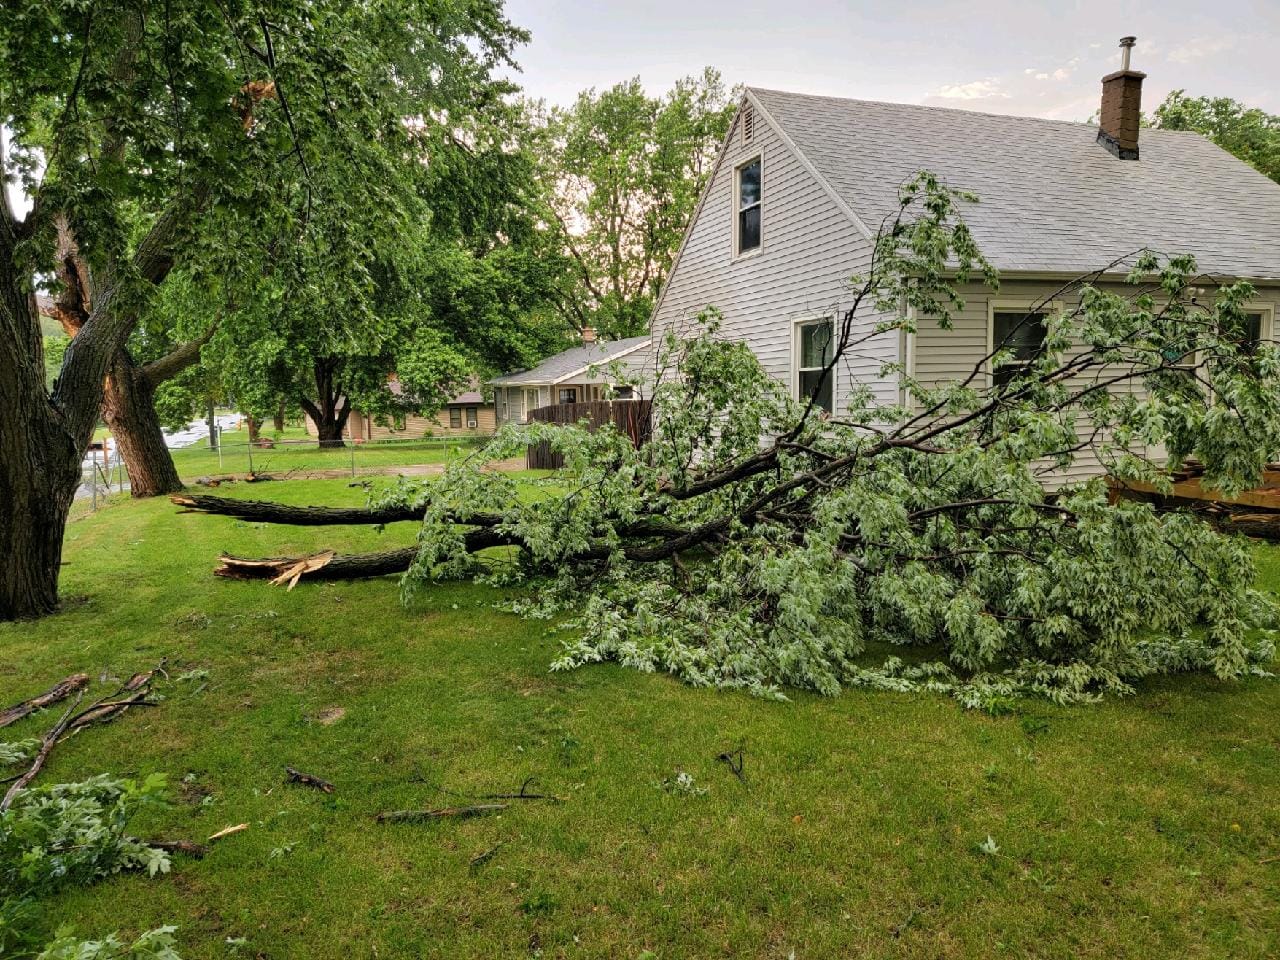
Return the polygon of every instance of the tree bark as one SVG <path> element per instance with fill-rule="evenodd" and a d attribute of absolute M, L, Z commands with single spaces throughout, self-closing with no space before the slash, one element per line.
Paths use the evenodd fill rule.
<path fill-rule="evenodd" d="M 103 417 L 116 440 L 129 476 L 131 496 L 137 498 L 151 497 L 181 491 L 183 485 L 167 445 L 154 404 L 155 386 L 143 372 L 146 368 L 138 368 L 124 349 L 117 353 L 104 386 Z"/>
<path fill-rule="evenodd" d="M 181 345 L 165 356 L 141 368 L 123 347 L 113 359 L 103 386 L 102 416 L 115 438 L 130 479 L 131 496 L 141 498 L 176 492 L 182 489 L 182 484 L 167 446 L 154 404 L 155 392 L 159 385 L 198 361 L 201 349 L 215 331 L 216 325 L 200 338 Z M 92 273 L 81 255 L 68 218 L 64 215 L 57 217 L 57 236 L 56 272 L 63 289 L 51 313 L 69 336 L 75 338 L 87 320 L 92 304 Z"/>
<path fill-rule="evenodd" d="M 248 435 L 248 439 L 250 443 L 255 443 L 259 440 L 260 430 L 260 425 L 258 420 L 251 415 L 246 415 L 246 423 Z"/>
<path fill-rule="evenodd" d="M 286 399 L 282 396 L 279 401 L 275 412 L 273 416 L 273 423 L 274 431 L 278 434 L 283 432 L 285 428 L 286 408 Z"/>
<path fill-rule="evenodd" d="M 299 402 L 305 412 L 311 419 L 317 430 L 318 444 L 322 449 L 341 448 L 345 446 L 343 435 L 351 410 L 348 398 L 342 396 L 341 386 L 336 375 L 337 361 L 325 359 L 313 362 L 313 374 L 317 399 L 313 401 L 310 397 L 299 397 Z"/>
<path fill-rule="evenodd" d="M 208 445 L 210 450 L 217 450 L 219 446 L 219 441 L 216 416 L 216 409 L 213 399 L 210 397 L 207 402 L 206 411 L 206 421 L 208 437 Z"/>

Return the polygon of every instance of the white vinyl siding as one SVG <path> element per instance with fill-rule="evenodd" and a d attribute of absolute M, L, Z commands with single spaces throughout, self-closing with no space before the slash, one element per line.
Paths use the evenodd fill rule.
<path fill-rule="evenodd" d="M 867 268 L 872 245 L 779 135 L 762 110 L 755 109 L 752 144 L 744 146 L 736 121 L 716 170 L 655 313 L 652 331 L 656 340 L 672 329 L 687 333 L 693 318 L 710 306 L 722 313 L 721 336 L 747 342 L 767 372 L 790 389 L 793 382 L 793 328 L 796 320 L 825 316 L 839 318 L 852 301 L 851 277 Z M 835 408 L 842 411 L 849 387 L 856 382 L 868 383 L 885 403 L 897 401 L 897 381 L 880 377 L 880 365 L 898 360 L 898 337 L 891 333 L 877 337 L 840 365 L 836 378 Z M 733 257 L 737 169 L 757 154 L 762 155 L 763 242 L 759 251 L 748 257 Z M 879 318 L 869 311 L 855 326 L 855 336 L 870 329 Z"/>

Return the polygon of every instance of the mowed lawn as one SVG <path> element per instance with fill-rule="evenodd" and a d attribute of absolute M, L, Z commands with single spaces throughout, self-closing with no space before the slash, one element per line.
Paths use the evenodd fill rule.
<path fill-rule="evenodd" d="M 207 439 L 174 451 L 172 455 L 181 477 L 189 481 L 208 475 L 247 473 L 250 468 L 259 473 L 286 474 L 291 471 L 350 470 L 354 464 L 356 471 L 419 464 L 440 464 L 473 451 L 485 438 L 480 435 L 473 437 L 414 437 L 391 441 L 349 442 L 342 447 L 323 448 L 299 426 L 279 433 L 264 429 L 262 436 L 276 444 L 271 447 L 250 447 L 246 429 L 227 430 L 221 434 L 222 452 L 208 448 Z"/>
<path fill-rule="evenodd" d="M 574 958 L 1149 957 L 1260 958 L 1280 955 L 1280 681 L 1225 684 L 1200 675 L 1148 683 L 1131 699 L 1075 709 L 1029 701 L 1014 715 L 987 717 L 938 696 L 850 692 L 830 700 L 801 694 L 783 705 L 701 689 L 609 665 L 549 674 L 558 643 L 547 627 L 494 610 L 499 592 L 460 584 L 431 588 L 406 609 L 393 580 L 284 589 L 211 577 L 218 550 L 263 556 L 333 546 L 356 551 L 412 542 L 412 524 L 387 530 L 268 527 L 179 513 L 166 501 L 115 504 L 70 526 L 63 583 L 66 611 L 42 622 L 0 626 L 0 702 L 17 702 L 76 670 L 122 677 L 167 658 L 170 675 L 204 669 L 207 677 L 162 685 L 168 700 L 62 743 L 39 782 L 163 771 L 171 777 L 175 803 L 135 824 L 141 837 L 201 840 L 230 824 L 250 827 L 214 843 L 204 861 L 176 858 L 170 876 L 123 875 L 52 901 L 50 923 L 72 922 L 83 935 L 177 923 L 184 958 L 230 957 L 227 938 L 247 940 L 235 955 L 274 958 Z M 564 797 L 564 802 L 516 801 L 500 816 L 419 824 L 377 824 L 380 810 L 450 806 L 517 789 L 532 776 L 532 791 Z M 219 492 L 296 502 L 360 503 L 364 492 L 330 479 L 223 487 Z M 333 796 L 283 782 L 286 763 L 336 783 Z M 5 731 L 10 740 L 41 733 L 57 717 L 51 712 Z M 1280 585 L 1280 550 L 1258 548 L 1266 582 Z M 670 792 L 659 784 L 685 771 L 706 794 Z M 717 757 L 742 748 L 743 782 Z M 989 835 L 999 853 L 978 850 Z"/>

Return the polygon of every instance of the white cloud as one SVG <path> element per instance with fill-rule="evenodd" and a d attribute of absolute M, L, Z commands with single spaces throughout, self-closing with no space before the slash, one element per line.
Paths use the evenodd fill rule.
<path fill-rule="evenodd" d="M 1040 80 L 1045 80 L 1049 79 L 1050 74 L 1043 72 L 1035 74 L 1035 79 Z"/>
<path fill-rule="evenodd" d="M 1175 63 L 1184 64 L 1220 53 L 1230 49 L 1234 44 L 1234 38 L 1229 36 L 1217 37 L 1195 37 L 1170 49 L 1166 56 L 1167 60 Z"/>
<path fill-rule="evenodd" d="M 973 100 L 995 97 L 1008 98 L 1010 95 L 1002 89 L 998 78 L 990 77 L 981 80 L 977 80 L 962 84 L 945 85 L 936 92 L 935 96 L 946 99 Z"/>

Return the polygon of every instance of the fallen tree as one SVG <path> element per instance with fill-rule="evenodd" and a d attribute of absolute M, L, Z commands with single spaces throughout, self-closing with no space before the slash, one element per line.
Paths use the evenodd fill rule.
<path fill-rule="evenodd" d="M 1030 692 L 1068 703 L 1130 690 L 1135 677 L 1181 669 L 1208 669 L 1225 678 L 1244 676 L 1270 660 L 1274 605 L 1252 588 L 1254 572 L 1247 546 L 1184 512 L 1159 513 L 1146 504 L 1114 499 L 1102 479 L 1067 482 L 1068 469 L 1087 453 L 1118 479 L 1167 486 L 1166 469 L 1195 456 L 1212 488 L 1233 491 L 1248 487 L 1280 446 L 1280 353 L 1243 335 L 1249 284 L 1222 285 L 1207 299 L 1193 258 L 1138 252 L 1056 289 L 960 379 L 930 384 L 891 364 L 912 401 L 886 404 L 867 389 L 854 392 L 831 416 L 820 411 L 824 382 L 878 339 L 914 332 L 920 316 L 949 329 L 960 286 L 975 274 L 997 283 L 959 216 L 961 197 L 925 174 L 903 188 L 901 207 L 880 226 L 870 265 L 818 353 L 812 392 L 799 403 L 763 370 L 745 345 L 720 338 L 714 315 L 684 336 L 668 335 L 653 396 L 656 436 L 638 452 L 620 434 L 538 424 L 505 427 L 479 457 L 451 465 L 438 481 L 400 486 L 369 508 L 367 518 L 420 511 L 424 523 L 403 584 L 408 592 L 441 578 L 476 575 L 503 584 L 537 583 L 537 597 L 513 605 L 531 616 L 574 610 L 576 629 L 554 666 L 562 669 L 605 659 L 677 675 L 690 682 L 775 695 L 786 685 L 832 694 L 845 686 L 946 690 L 972 706 Z M 566 462 L 543 497 L 520 496 L 519 482 L 484 466 L 543 441 Z M 867 651 L 921 646 L 933 657 L 911 666 Z M 499 539 L 517 549 L 476 557 Z M 1118 289 L 1098 283 L 1119 273 L 1128 284 Z"/>

